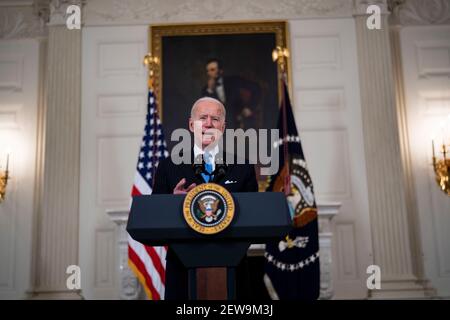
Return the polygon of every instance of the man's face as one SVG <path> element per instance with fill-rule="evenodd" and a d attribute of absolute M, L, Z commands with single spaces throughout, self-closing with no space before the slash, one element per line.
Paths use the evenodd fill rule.
<path fill-rule="evenodd" d="M 207 64 L 206 69 L 208 78 L 212 78 L 215 79 L 219 78 L 220 75 L 221 77 L 222 71 L 223 70 L 220 70 L 217 62 L 211 62 Z"/>
<path fill-rule="evenodd" d="M 201 101 L 196 107 L 194 111 L 194 115 L 189 120 L 189 128 L 191 132 L 194 132 L 195 143 L 199 146 L 201 145 L 203 149 L 209 145 L 213 142 L 218 140 L 223 133 L 225 129 L 225 121 L 223 113 L 221 108 L 216 102 L 212 101 Z M 195 131 L 196 128 L 199 131 Z M 201 129 L 201 134 L 199 132 Z"/>

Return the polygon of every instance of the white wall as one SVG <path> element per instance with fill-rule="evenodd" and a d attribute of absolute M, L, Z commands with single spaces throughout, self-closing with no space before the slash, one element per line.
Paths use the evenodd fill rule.
<path fill-rule="evenodd" d="M 32 229 L 34 209 L 37 129 L 38 103 L 39 42 L 35 40 L 1 40 L 0 45 L 0 166 L 4 169 L 7 149 L 11 150 L 10 165 L 10 171 L 11 179 L 8 184 L 7 189 L 6 200 L 0 204 L 0 299 L 17 299 L 26 297 L 26 292 L 30 287 L 32 247 Z"/>
<path fill-rule="evenodd" d="M 402 28 L 400 33 L 407 118 L 407 122 L 413 174 L 415 181 L 415 186 L 425 269 L 425 273 L 440 296 L 450 297 L 450 198 L 441 191 L 435 181 L 432 166 L 432 160 L 431 140 L 433 135 L 440 136 L 439 124 L 450 115 L 450 26 L 411 26 Z M 450 134 L 446 139 L 449 144 Z"/>

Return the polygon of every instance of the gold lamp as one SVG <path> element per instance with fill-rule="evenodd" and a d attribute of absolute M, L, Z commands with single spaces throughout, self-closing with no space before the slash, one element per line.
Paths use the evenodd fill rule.
<path fill-rule="evenodd" d="M 432 153 L 433 167 L 435 174 L 435 179 L 439 186 L 441 190 L 445 193 L 450 196 L 450 160 L 449 156 L 450 146 L 450 114 L 447 121 L 447 125 L 443 122 L 441 126 L 442 136 L 442 144 L 439 145 L 438 150 L 438 155 L 436 156 L 435 152 L 435 148 L 434 139 L 432 139 Z"/>
<path fill-rule="evenodd" d="M 9 177 L 9 153 L 7 154 L 6 163 L 6 167 L 4 171 L 1 171 L 0 169 L 0 204 L 5 199 L 6 193 L 6 188 Z"/>
<path fill-rule="evenodd" d="M 432 141 L 433 161 L 433 167 L 434 169 L 436 182 L 437 182 L 443 192 L 450 196 L 450 158 L 448 158 L 448 154 L 450 145 L 446 145 L 444 141 L 440 147 L 440 153 L 442 154 L 442 158 L 436 158 L 435 152 L 434 141 Z"/>

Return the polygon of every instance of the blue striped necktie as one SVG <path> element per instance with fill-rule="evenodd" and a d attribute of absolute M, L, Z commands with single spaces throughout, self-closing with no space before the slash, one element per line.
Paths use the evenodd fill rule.
<path fill-rule="evenodd" d="M 209 174 L 202 173 L 202 176 L 205 182 L 209 183 L 211 179 L 212 181 L 212 176 L 210 175 L 212 172 L 212 156 L 210 153 L 206 153 L 204 154 L 205 164 L 205 169 Z"/>

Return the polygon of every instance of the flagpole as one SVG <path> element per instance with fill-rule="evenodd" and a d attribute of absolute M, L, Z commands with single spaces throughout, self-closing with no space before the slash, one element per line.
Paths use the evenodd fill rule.
<path fill-rule="evenodd" d="M 154 92 L 154 74 L 155 68 L 157 68 L 159 64 L 159 58 L 153 55 L 150 53 L 144 56 L 143 64 L 147 66 L 148 70 L 148 86 L 149 92 Z M 152 137 L 153 138 L 152 153 L 153 157 L 157 156 L 156 155 L 157 149 L 157 134 L 153 134 Z M 157 116 L 157 106 L 152 115 L 152 119 L 157 131 L 157 122 L 156 124 Z M 152 166 L 152 184 L 154 184 L 155 180 L 154 178 L 156 173 L 156 166 Z M 154 95 L 155 103 L 156 107 L 156 98 Z M 154 185 L 152 185 L 153 190 Z M 149 101 L 146 102 L 149 104 Z M 150 110 L 147 111 L 150 112 Z"/>
<path fill-rule="evenodd" d="M 279 79 L 282 89 L 282 98 L 281 107 L 283 126 L 283 139 L 282 137 L 283 145 L 284 166 L 286 173 L 284 176 L 284 192 L 287 197 L 291 192 L 290 170 L 289 151 L 288 153 L 287 121 L 286 98 L 285 90 L 287 80 L 286 65 L 286 61 L 288 56 L 289 58 L 289 53 L 287 49 L 280 46 L 278 46 L 273 50 L 272 55 L 273 61 L 277 61 L 279 67 L 281 71 Z"/>

